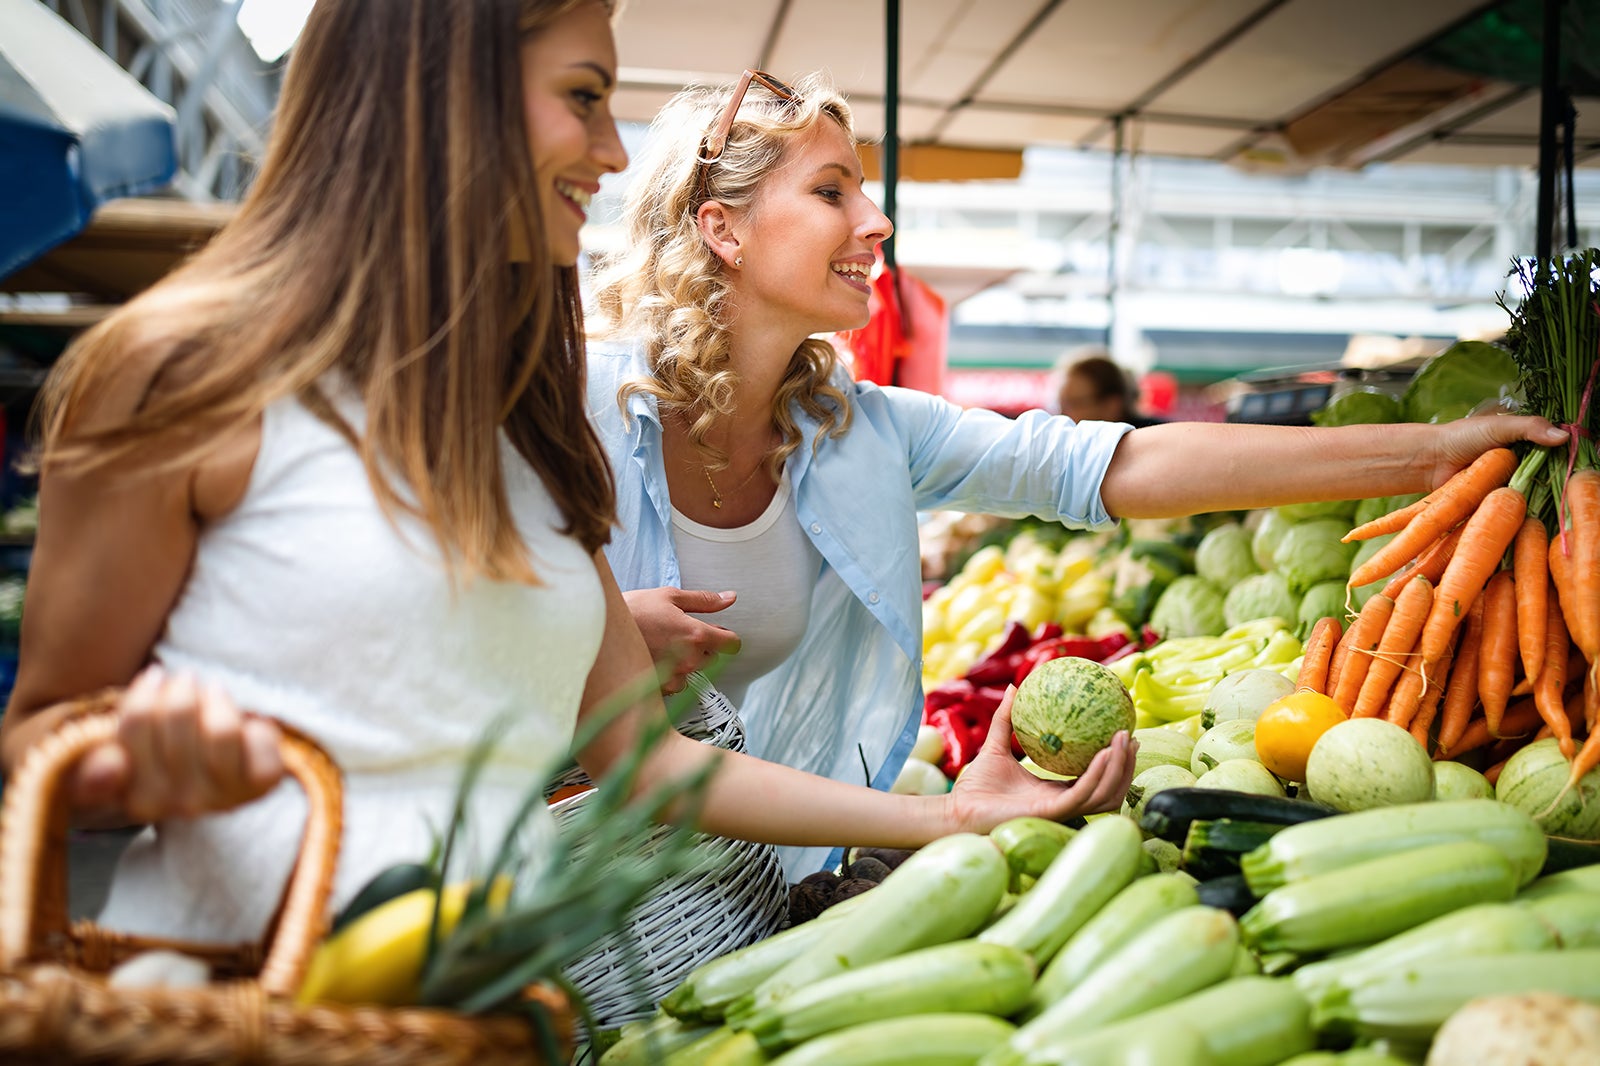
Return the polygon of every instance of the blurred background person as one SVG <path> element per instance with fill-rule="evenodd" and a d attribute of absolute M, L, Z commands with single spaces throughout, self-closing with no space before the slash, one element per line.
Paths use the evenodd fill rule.
<path fill-rule="evenodd" d="M 1118 422 L 1140 427 L 1155 424 L 1160 420 L 1142 416 L 1137 409 L 1137 392 L 1127 372 L 1110 358 L 1106 348 L 1090 346 L 1069 351 L 1058 364 L 1059 386 L 1057 401 L 1058 410 L 1076 421 Z"/>

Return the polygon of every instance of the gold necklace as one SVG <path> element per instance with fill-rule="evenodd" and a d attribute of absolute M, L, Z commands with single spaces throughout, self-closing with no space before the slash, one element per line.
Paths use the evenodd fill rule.
<path fill-rule="evenodd" d="M 719 491 L 706 464 L 701 460 L 702 471 L 712 492 L 714 509 L 719 509 L 723 508 L 723 496 Z M 733 495 L 741 491 L 753 481 L 766 465 L 764 461 L 756 466 L 749 475 L 737 486 L 730 491 L 729 495 Z"/>

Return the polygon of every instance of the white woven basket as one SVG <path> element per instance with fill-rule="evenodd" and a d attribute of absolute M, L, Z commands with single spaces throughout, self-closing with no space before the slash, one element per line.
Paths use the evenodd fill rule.
<path fill-rule="evenodd" d="M 591 952 L 566 969 L 567 976 L 583 991 L 599 1025 L 607 1029 L 653 1015 L 659 1000 L 699 965 L 778 931 L 787 911 L 787 884 L 774 847 L 702 834 L 695 845 L 697 863 L 690 872 L 664 884 L 638 906 L 625 926 L 602 939 Z M 697 696 L 697 709 L 677 725 L 683 734 L 726 750 L 746 751 L 744 726 L 731 702 L 696 674 L 689 679 Z M 555 803 L 550 810 L 562 829 L 593 793 L 583 793 Z M 550 783 L 550 790 L 588 781 L 576 768 Z M 653 847 L 668 831 L 663 829 L 646 847 Z"/>

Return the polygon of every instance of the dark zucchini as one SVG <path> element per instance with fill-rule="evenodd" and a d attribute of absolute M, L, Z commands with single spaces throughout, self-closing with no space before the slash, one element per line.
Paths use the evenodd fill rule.
<path fill-rule="evenodd" d="M 1228 911 L 1236 917 L 1241 916 L 1258 902 L 1242 875 L 1235 874 L 1201 881 L 1196 887 L 1199 903 Z"/>
<path fill-rule="evenodd" d="M 391 900 L 420 888 L 437 888 L 439 880 L 436 871 L 429 865 L 417 863 L 401 863 L 383 869 L 361 888 L 333 920 L 330 933 L 338 931 L 355 919 Z"/>
<path fill-rule="evenodd" d="M 1163 790 L 1150 797 L 1140 821 L 1141 826 L 1146 832 L 1182 844 L 1186 839 L 1191 823 L 1197 820 L 1227 819 L 1290 825 L 1338 814 L 1333 808 L 1307 801 L 1226 790 L 1190 787 L 1178 787 Z"/>
<path fill-rule="evenodd" d="M 1190 825 L 1182 852 L 1182 868 L 1201 880 L 1240 873 L 1239 856 L 1257 847 L 1283 828 L 1282 824 L 1222 818 L 1211 820 L 1196 819 Z"/>
<path fill-rule="evenodd" d="M 1546 859 L 1540 871 L 1541 876 L 1579 867 L 1600 864 L 1600 842 L 1553 836 L 1549 836 Z"/>

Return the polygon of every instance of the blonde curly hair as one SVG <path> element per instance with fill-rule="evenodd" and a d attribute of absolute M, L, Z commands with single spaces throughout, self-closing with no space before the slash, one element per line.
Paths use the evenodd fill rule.
<path fill-rule="evenodd" d="M 619 389 L 619 405 L 635 394 L 654 395 L 663 417 L 675 413 L 687 424 L 689 438 L 710 471 L 726 469 L 729 456 L 706 441 L 707 430 L 733 411 L 737 375 L 730 366 L 727 308 L 731 291 L 724 265 L 701 237 L 696 214 L 703 204 L 714 201 L 735 209 L 752 209 L 764 180 L 777 168 L 786 148 L 824 119 L 836 122 L 854 142 L 852 116 L 844 97 L 815 74 L 794 84 L 800 100 L 786 101 L 755 82 L 750 85 L 720 158 L 705 168 L 698 164 L 699 147 L 729 99 L 731 89 L 691 88 L 676 95 L 658 115 L 635 165 L 623 212 L 627 225 L 626 246 L 597 277 L 591 311 L 591 335 L 598 338 L 645 337 L 650 376 L 627 382 Z M 781 439 L 767 459 L 775 478 L 789 455 L 802 445 L 802 434 L 789 409 L 795 403 L 820 424 L 813 448 L 826 436 L 841 435 L 852 421 L 848 398 L 831 380 L 840 362 L 834 347 L 824 339 L 808 338 L 796 349 L 773 401 L 772 417 Z"/>

